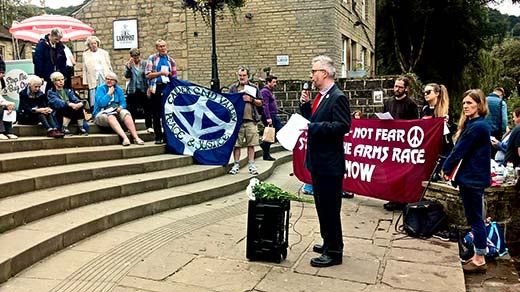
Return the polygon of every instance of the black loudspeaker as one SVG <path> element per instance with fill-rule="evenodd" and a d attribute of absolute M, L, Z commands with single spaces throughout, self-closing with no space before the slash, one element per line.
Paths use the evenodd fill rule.
<path fill-rule="evenodd" d="M 258 199 L 255 201 L 249 200 L 248 211 L 246 257 L 252 261 L 263 261 L 280 263 L 282 259 L 285 259 L 287 255 L 289 222 L 290 200 L 266 200 Z"/>

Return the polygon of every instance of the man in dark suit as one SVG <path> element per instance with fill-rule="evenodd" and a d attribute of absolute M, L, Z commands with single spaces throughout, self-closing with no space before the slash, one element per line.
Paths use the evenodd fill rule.
<path fill-rule="evenodd" d="M 335 70 L 332 58 L 323 55 L 315 57 L 312 61 L 311 79 L 313 84 L 319 92 L 311 106 L 309 91 L 303 90 L 300 99 L 302 113 L 311 120 L 306 130 L 308 135 L 305 165 L 311 174 L 316 208 L 320 226 L 320 232 L 323 239 L 323 245 L 314 245 L 313 250 L 322 256 L 311 259 L 311 266 L 318 267 L 325 267 L 342 264 L 343 242 L 340 214 L 341 208 L 342 183 L 345 170 L 345 163 L 343 143 L 344 135 L 350 131 L 351 117 L 348 97 L 334 84 Z"/>

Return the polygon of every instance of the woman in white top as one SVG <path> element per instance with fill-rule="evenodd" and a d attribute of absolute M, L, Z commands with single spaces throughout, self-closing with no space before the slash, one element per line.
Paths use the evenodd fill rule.
<path fill-rule="evenodd" d="M 83 84 L 88 85 L 89 91 L 89 102 L 92 109 L 95 102 L 95 98 L 96 88 L 100 85 L 105 84 L 105 78 L 108 73 L 113 71 L 112 70 L 110 59 L 108 52 L 100 48 L 100 40 L 94 36 L 89 36 L 86 41 L 86 45 L 88 48 L 83 54 Z"/>

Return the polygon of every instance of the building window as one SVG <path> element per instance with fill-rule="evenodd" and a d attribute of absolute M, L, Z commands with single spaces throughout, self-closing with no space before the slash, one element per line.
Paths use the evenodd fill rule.
<path fill-rule="evenodd" d="M 0 56 L 2 56 L 5 60 L 6 55 L 5 57 L 5 47 L 4 45 L 0 45 Z"/>
<path fill-rule="evenodd" d="M 365 71 L 367 63 L 366 62 L 367 49 L 363 47 L 361 49 L 360 55 L 358 68 Z"/>
<path fill-rule="evenodd" d="M 346 78 L 347 76 L 348 64 L 347 59 L 348 61 L 348 39 L 345 37 L 343 37 L 342 40 L 342 45 L 341 64 L 341 76 L 342 78 Z"/>
<path fill-rule="evenodd" d="M 355 41 L 351 41 L 350 52 L 349 63 L 350 63 L 348 67 L 350 71 L 351 70 L 356 70 L 357 61 L 357 44 Z"/>

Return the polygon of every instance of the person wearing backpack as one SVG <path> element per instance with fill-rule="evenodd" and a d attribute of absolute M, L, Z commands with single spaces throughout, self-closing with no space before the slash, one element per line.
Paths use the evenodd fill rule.
<path fill-rule="evenodd" d="M 485 257 L 487 242 L 486 229 L 483 216 L 483 201 L 484 189 L 491 185 L 490 153 L 491 147 L 489 142 L 490 132 L 489 124 L 484 119 L 488 112 L 487 102 L 484 94 L 479 88 L 466 91 L 463 95 L 463 113 L 459 121 L 458 129 L 454 137 L 456 143 L 450 154 L 445 161 L 442 168 L 442 177 L 459 186 L 460 196 L 463 203 L 465 216 L 474 236 L 474 247 L 475 255 L 463 264 L 463 272 L 468 273 L 485 273 L 487 269 Z"/>

